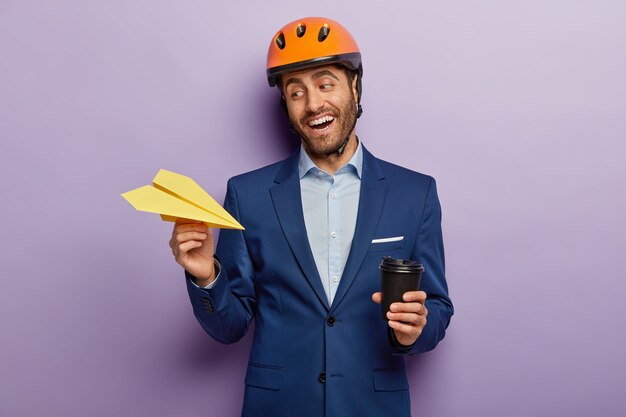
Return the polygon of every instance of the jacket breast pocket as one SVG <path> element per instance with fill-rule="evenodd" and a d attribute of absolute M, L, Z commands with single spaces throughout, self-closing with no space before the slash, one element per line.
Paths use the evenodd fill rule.
<path fill-rule="evenodd" d="M 394 238 L 390 238 L 374 239 L 370 245 L 368 252 L 386 252 L 395 250 L 403 248 L 405 240 L 403 236 L 401 239 Z"/>
<path fill-rule="evenodd" d="M 284 371 L 283 367 L 269 365 L 265 365 L 253 363 L 249 363 L 245 379 L 245 384 L 251 386 L 273 390 L 277 391 L 281 389 L 283 384 Z"/>

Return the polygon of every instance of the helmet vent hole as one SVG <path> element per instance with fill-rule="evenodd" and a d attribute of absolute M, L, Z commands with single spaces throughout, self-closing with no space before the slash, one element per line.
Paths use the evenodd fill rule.
<path fill-rule="evenodd" d="M 322 42 L 328 37 L 330 30 L 329 26 L 326 24 L 324 24 L 320 29 L 318 35 L 318 41 L 321 42 Z"/>
<path fill-rule="evenodd" d="M 283 33 L 281 32 L 277 37 L 275 41 L 278 48 L 282 50 L 283 49 L 285 48 L 285 38 Z"/>
<path fill-rule="evenodd" d="M 298 24 L 296 31 L 297 37 L 303 37 L 306 31 L 306 25 L 302 24 Z"/>

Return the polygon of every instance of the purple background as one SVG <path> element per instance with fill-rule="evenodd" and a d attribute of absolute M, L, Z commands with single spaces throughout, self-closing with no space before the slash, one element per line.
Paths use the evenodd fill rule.
<path fill-rule="evenodd" d="M 0 0 L 0 172 L 3 183 L 0 252 L 0 416 L 238 416 L 250 337 L 235 345 L 221 346 L 204 334 L 192 315 L 181 268 L 173 261 L 168 244 L 172 226 L 155 216 L 134 211 L 118 194 L 148 183 L 160 167 L 190 175 L 221 202 L 228 177 L 284 158 L 295 145 L 279 108 L 276 92 L 267 86 L 264 74 L 266 47 L 277 28 L 299 16 L 328 15 L 345 24 L 358 40 L 364 59 L 364 115 L 357 127 L 361 139 L 375 155 L 436 177 L 442 204 L 448 278 L 456 313 L 444 342 L 433 352 L 408 360 L 414 416 L 626 416 L 624 351 L 626 211 L 624 154 L 626 150 L 626 6 L 623 1 L 458 1 L 377 3 L 321 1 L 302 7 L 291 1 L 258 2 L 160 1 L 42 1 Z"/>

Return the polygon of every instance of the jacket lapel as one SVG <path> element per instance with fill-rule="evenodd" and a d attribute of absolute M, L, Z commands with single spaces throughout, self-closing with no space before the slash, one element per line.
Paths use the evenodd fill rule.
<path fill-rule="evenodd" d="M 270 192 L 280 225 L 294 255 L 307 280 L 322 304 L 328 311 L 329 305 L 309 243 L 303 216 L 298 165 L 299 152 L 295 152 L 291 157 L 286 160 L 275 179 L 276 185 L 270 188 Z"/>
<path fill-rule="evenodd" d="M 386 198 L 387 186 L 383 173 L 375 157 L 363 147 L 363 166 L 357 220 L 351 248 L 340 283 L 332 303 L 331 311 L 339 304 L 353 282 L 360 267 L 363 262 L 375 233 L 384 204 Z"/>

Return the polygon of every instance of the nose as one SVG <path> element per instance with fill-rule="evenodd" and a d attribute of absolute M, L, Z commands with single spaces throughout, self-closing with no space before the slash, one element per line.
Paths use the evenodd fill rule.
<path fill-rule="evenodd" d="M 324 103 L 324 100 L 320 92 L 315 89 L 311 89 L 307 94 L 306 105 L 307 111 L 314 113 L 322 107 Z"/>

